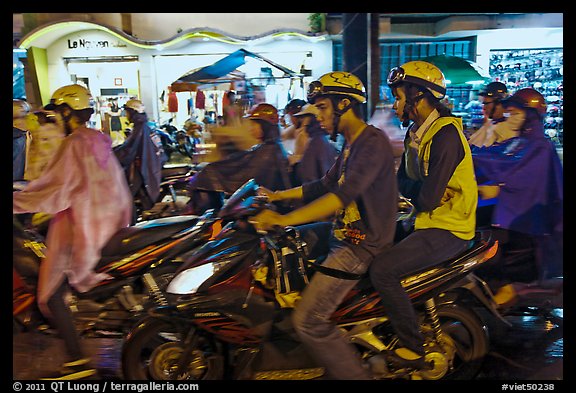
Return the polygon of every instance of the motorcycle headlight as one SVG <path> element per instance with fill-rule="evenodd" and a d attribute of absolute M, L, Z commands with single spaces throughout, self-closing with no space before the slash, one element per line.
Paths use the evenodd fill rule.
<path fill-rule="evenodd" d="M 181 272 L 172 279 L 167 288 L 166 292 L 171 294 L 180 295 L 189 295 L 194 294 L 203 282 L 205 281 L 230 261 L 225 262 L 209 263 L 187 269 Z"/>

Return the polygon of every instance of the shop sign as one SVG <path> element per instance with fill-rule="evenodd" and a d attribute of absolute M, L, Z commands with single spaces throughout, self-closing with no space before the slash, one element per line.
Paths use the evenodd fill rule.
<path fill-rule="evenodd" d="M 68 49 L 78 49 L 82 48 L 89 49 L 93 49 L 97 48 L 100 49 L 112 47 L 116 47 L 118 48 L 123 47 L 127 47 L 127 45 L 121 42 L 111 42 L 107 40 L 90 40 L 82 38 L 78 39 L 67 39 Z"/>

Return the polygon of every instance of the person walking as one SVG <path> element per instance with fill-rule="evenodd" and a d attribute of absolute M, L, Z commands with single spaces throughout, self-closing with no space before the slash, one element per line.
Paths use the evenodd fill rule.
<path fill-rule="evenodd" d="M 367 124 L 364 120 L 362 104 L 366 103 L 366 92 L 363 84 L 357 76 L 347 72 L 331 72 L 310 83 L 307 98 L 318 110 L 318 119 L 323 128 L 334 135 L 340 132 L 345 138 L 345 147 L 332 167 L 321 179 L 287 190 L 273 191 L 264 188 L 259 192 L 271 201 L 302 200 L 307 204 L 284 215 L 271 210 L 265 210 L 251 219 L 257 230 L 266 231 L 277 225 L 288 226 L 313 223 L 329 218 L 333 219 L 328 237 L 329 251 L 321 266 L 342 271 L 359 276 L 366 272 L 373 258 L 391 245 L 395 236 L 398 195 L 392 147 L 388 137 L 383 131 Z M 355 346 L 346 340 L 337 326 L 331 320 L 331 316 L 358 281 L 329 276 L 319 271 L 314 274 L 295 305 L 292 321 L 298 337 L 327 373 L 326 377 L 334 379 L 372 379 L 372 375 L 363 365 Z"/>
<path fill-rule="evenodd" d="M 470 148 L 464 134 L 461 118 L 454 117 L 449 109 L 441 101 L 446 93 L 446 82 L 442 71 L 432 64 L 422 61 L 411 61 L 390 71 L 387 81 L 395 98 L 393 108 L 406 129 L 405 150 L 397 174 L 400 194 L 411 200 L 416 212 L 413 231 L 395 245 L 376 256 L 370 268 L 370 279 L 380 298 L 392 326 L 400 340 L 401 347 L 390 354 L 407 367 L 425 368 L 425 339 L 420 329 L 414 308 L 401 280 L 405 275 L 434 265 L 457 255 L 467 249 L 475 235 L 476 211 L 478 192 Z"/>
<path fill-rule="evenodd" d="M 129 225 L 132 212 L 132 198 L 122 168 L 112 151 L 112 141 L 109 136 L 86 125 L 94 111 L 92 98 L 87 88 L 73 83 L 57 89 L 45 109 L 57 111 L 62 117 L 67 135 L 54 157 L 39 178 L 31 181 L 21 190 L 13 193 L 13 214 L 44 212 L 55 216 L 49 222 L 46 257 L 40 267 L 38 286 L 38 306 L 64 340 L 66 359 L 61 368 L 55 375 L 46 376 L 47 379 L 78 379 L 92 377 L 97 373 L 81 344 L 72 313 L 66 301 L 71 288 L 81 293 L 89 291 L 102 280 L 109 278 L 106 274 L 93 271 L 100 258 L 102 248 L 118 230 Z"/>

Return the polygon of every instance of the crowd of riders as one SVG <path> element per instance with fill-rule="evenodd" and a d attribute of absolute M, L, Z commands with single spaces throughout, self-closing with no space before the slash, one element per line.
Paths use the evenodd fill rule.
<path fill-rule="evenodd" d="M 270 202 L 278 202 L 278 210 L 265 210 L 250 221 L 261 232 L 277 226 L 296 226 L 329 222 L 332 227 L 325 241 L 330 251 L 323 265 L 355 274 L 369 274 L 402 345 L 395 353 L 398 361 L 415 368 L 423 367 L 426 350 L 414 309 L 400 279 L 406 272 L 429 267 L 460 253 L 469 247 L 478 223 L 476 213 L 479 205 L 493 204 L 489 225 L 529 234 L 536 239 L 540 281 L 562 276 L 563 190 L 561 163 L 551 142 L 545 137 L 543 123 L 547 102 L 536 89 L 526 88 L 509 95 L 504 84 L 490 82 L 480 94 L 485 113 L 485 126 L 467 140 L 462 123 L 442 101 L 446 94 L 446 80 L 440 68 L 418 59 L 393 68 L 386 79 L 395 99 L 392 110 L 406 129 L 401 164 L 396 170 L 391 142 L 385 132 L 363 120 L 367 94 L 363 82 L 354 74 L 342 71 L 329 72 L 309 84 L 306 100 L 292 100 L 284 109 L 292 121 L 297 149 L 286 151 L 286 130 L 281 130 L 279 109 L 268 103 L 255 104 L 242 119 L 256 141 L 256 145 L 204 166 L 189 183 L 189 214 L 200 214 L 208 208 L 221 208 L 223 200 L 249 179 L 255 179 Z M 70 287 L 84 293 L 104 278 L 91 270 L 99 259 L 102 246 L 119 229 L 135 223 L 135 209 L 149 209 L 158 200 L 160 171 L 165 162 L 151 138 L 144 107 L 139 100 L 129 100 L 125 107 L 134 129 L 124 144 L 113 148 L 110 136 L 87 126 L 94 109 L 91 94 L 84 86 L 73 84 L 57 88 L 46 108 L 62 127 L 63 137 L 51 160 L 39 175 L 13 194 L 13 214 L 43 212 L 52 215 L 47 237 L 48 254 L 40 269 L 38 300 L 42 311 L 53 321 L 65 343 L 67 358 L 59 374 L 45 377 L 55 379 L 80 379 L 97 373 L 82 347 L 64 300 Z M 345 341 L 329 317 L 356 282 L 316 273 L 303 292 L 292 319 L 298 336 L 333 379 L 371 379 L 370 371 L 363 367 L 353 345 Z M 13 181 L 24 180 L 30 145 L 29 106 L 24 100 L 13 100 Z M 410 199 L 415 209 L 413 233 L 394 244 L 399 194 Z"/>

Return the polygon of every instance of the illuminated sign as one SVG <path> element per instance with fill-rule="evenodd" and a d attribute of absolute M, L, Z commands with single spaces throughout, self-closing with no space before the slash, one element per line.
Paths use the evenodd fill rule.
<path fill-rule="evenodd" d="M 121 42 L 110 43 L 108 40 L 98 40 L 76 39 L 75 40 L 67 39 L 68 49 L 78 49 L 82 48 L 89 49 L 100 48 L 98 49 L 113 47 L 127 47 L 127 45 Z"/>

